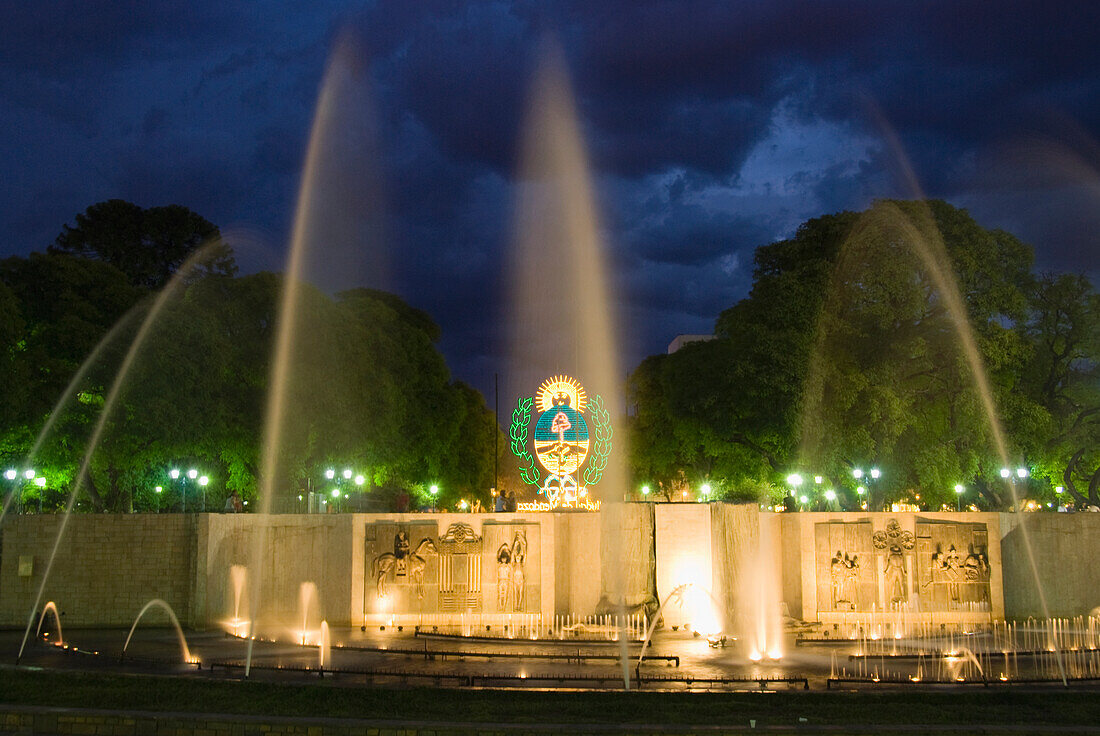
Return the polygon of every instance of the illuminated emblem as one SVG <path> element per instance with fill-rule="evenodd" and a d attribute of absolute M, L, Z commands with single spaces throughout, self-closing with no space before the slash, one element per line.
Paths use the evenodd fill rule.
<path fill-rule="evenodd" d="M 542 382 L 535 397 L 520 398 L 513 413 L 510 435 L 512 452 L 521 460 L 520 475 L 524 482 L 537 488 L 546 498 L 545 504 L 532 504 L 540 508 L 592 508 L 596 505 L 588 500 L 588 487 L 598 483 L 606 466 L 611 447 L 612 430 L 608 414 L 599 395 L 594 396 L 590 406 L 585 390 L 575 379 L 565 376 L 557 376 Z M 533 409 L 540 413 L 534 424 L 533 437 L 534 458 L 529 451 L 527 444 Z M 547 474 L 544 479 L 539 469 L 540 464 Z M 590 460 L 582 475 L 579 470 Z M 587 420 L 585 415 L 586 409 L 591 411 Z M 590 434 L 589 418 L 593 424 Z"/>

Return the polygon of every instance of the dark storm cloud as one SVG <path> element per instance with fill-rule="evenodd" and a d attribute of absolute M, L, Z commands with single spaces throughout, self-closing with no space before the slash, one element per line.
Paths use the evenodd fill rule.
<path fill-rule="evenodd" d="M 631 367 L 643 353 L 662 350 L 676 333 L 707 331 L 718 313 L 745 293 L 750 283 L 753 247 L 790 235 L 800 222 L 817 214 L 864 207 L 873 197 L 927 194 L 967 206 L 985 226 L 1010 228 L 1035 245 L 1043 268 L 1093 269 L 1100 169 L 1092 149 L 1100 131 L 1100 5 L 1095 3 L 983 2 L 652 0 L 469 2 L 442 0 L 307 4 L 150 0 L 124 3 L 8 3 L 0 6 L 0 148 L 8 173 L 0 182 L 0 216 L 6 253 L 41 248 L 77 211 L 107 196 L 129 196 L 145 206 L 179 201 L 218 223 L 264 232 L 276 243 L 285 239 L 326 57 L 342 29 L 351 29 L 370 63 L 370 95 L 394 288 L 434 315 L 444 328 L 443 346 L 456 373 L 484 388 L 505 344 L 514 181 L 532 77 L 549 32 L 558 41 L 569 69 L 621 302 Z M 1031 141 L 1046 135 L 1069 154 L 1040 156 Z M 1080 128 L 1072 136 L 1049 120 L 1052 109 Z"/>

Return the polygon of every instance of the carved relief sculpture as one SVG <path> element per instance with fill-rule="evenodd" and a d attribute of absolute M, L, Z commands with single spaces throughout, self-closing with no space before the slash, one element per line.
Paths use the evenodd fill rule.
<path fill-rule="evenodd" d="M 849 555 L 838 550 L 831 562 L 831 570 L 833 593 L 833 610 L 855 610 L 857 584 L 860 572 L 858 555 Z"/>
<path fill-rule="evenodd" d="M 516 532 L 511 545 L 502 543 L 496 555 L 497 565 L 498 610 L 502 612 L 513 611 L 519 612 L 525 610 L 525 563 L 527 547 L 527 540 L 524 532 Z"/>
<path fill-rule="evenodd" d="M 932 583 L 947 583 L 948 597 L 951 602 L 957 604 L 961 603 L 960 583 L 986 583 L 989 578 L 989 566 L 984 551 L 971 549 L 968 555 L 964 560 L 953 545 L 946 551 L 938 551 L 932 555 Z"/>
<path fill-rule="evenodd" d="M 429 557 L 438 553 L 436 545 L 431 538 L 425 538 L 420 541 L 414 551 L 407 553 L 408 543 L 406 532 L 399 532 L 395 537 L 394 545 L 395 553 L 385 552 L 375 558 L 372 563 L 372 575 L 376 581 L 378 598 L 387 598 L 386 582 L 391 571 L 399 575 L 399 565 L 404 568 L 408 580 L 414 584 L 418 599 L 423 599 L 423 574 Z"/>
<path fill-rule="evenodd" d="M 498 610 L 502 612 L 509 610 L 512 592 L 512 567 L 511 550 L 508 544 L 502 544 L 497 553 L 497 584 L 498 598 L 497 602 Z"/>
<path fill-rule="evenodd" d="M 914 548 L 914 537 L 911 532 L 902 530 L 897 520 L 892 518 L 885 530 L 876 531 L 873 536 L 873 544 L 876 549 L 885 551 L 886 557 L 883 569 L 887 602 L 896 606 L 908 600 L 908 582 L 904 556 L 906 552 Z"/>
<path fill-rule="evenodd" d="M 440 580 L 439 599 L 441 611 L 479 610 L 482 604 L 481 589 L 481 559 L 482 539 L 469 524 L 456 523 L 449 526 L 444 536 L 440 538 Z"/>

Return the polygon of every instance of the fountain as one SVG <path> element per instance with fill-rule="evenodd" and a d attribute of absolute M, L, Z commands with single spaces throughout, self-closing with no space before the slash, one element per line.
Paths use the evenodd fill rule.
<path fill-rule="evenodd" d="M 295 369 L 303 349 L 301 337 L 307 328 L 305 278 L 325 263 L 344 263 L 340 256 L 356 255 L 359 267 L 365 258 L 378 268 L 380 248 L 363 247 L 354 224 L 377 213 L 378 196 L 371 175 L 365 181 L 349 175 L 344 182 L 334 172 L 345 170 L 356 151 L 367 174 L 373 173 L 372 150 L 362 142 L 370 138 L 369 121 L 360 126 L 349 125 L 347 118 L 355 114 L 354 104 L 366 87 L 367 74 L 352 36 L 345 35 L 338 42 L 325 74 L 316 106 L 291 232 L 289 253 L 280 297 L 261 452 L 258 494 L 258 514 L 269 523 L 278 487 L 291 476 L 286 464 L 287 448 L 305 439 L 292 437 L 294 422 L 292 402 L 295 393 L 308 397 L 305 382 L 310 380 Z M 263 523 L 254 532 L 249 567 L 257 572 L 252 577 L 250 595 L 250 631 L 255 632 L 255 619 L 262 611 L 263 567 L 267 538 Z M 246 660 L 245 676 L 250 672 L 253 647 L 250 636 Z M 335 277 L 345 280 L 355 269 L 346 269 Z M 355 194 L 366 191 L 365 200 L 355 200 Z"/>
<path fill-rule="evenodd" d="M 54 601 L 48 601 L 43 608 L 36 631 L 35 636 L 41 636 L 44 622 L 47 613 L 52 613 L 57 631 L 57 639 L 55 644 L 59 646 L 64 646 L 64 642 L 59 611 Z"/>
<path fill-rule="evenodd" d="M 319 608 L 316 585 L 309 581 L 300 583 L 299 592 L 299 614 L 301 624 L 295 635 L 302 645 L 313 642 L 310 636 L 311 631 L 309 627 L 310 614 Z"/>
<path fill-rule="evenodd" d="M 126 638 L 120 657 L 120 662 L 124 659 L 127 650 L 138 624 L 147 611 L 155 607 L 164 611 L 168 616 L 177 636 L 183 663 L 188 664 L 199 664 L 199 660 L 191 654 L 185 637 L 177 617 L 171 606 L 161 599 L 155 598 L 146 603 L 140 611 L 134 621 Z"/>
<path fill-rule="evenodd" d="M 215 242 L 200 247 L 184 262 L 165 287 L 157 294 L 149 311 L 142 321 L 133 341 L 129 347 L 105 398 L 102 409 L 91 434 L 71 492 L 67 501 L 60 525 L 28 619 L 23 638 L 16 659 L 17 665 L 22 657 L 34 620 L 34 616 L 43 597 L 58 550 L 62 541 L 77 498 L 90 469 L 91 461 L 108 420 L 131 369 L 140 352 L 145 346 L 145 342 L 164 307 L 191 275 L 194 268 L 205 261 L 221 245 Z"/>
<path fill-rule="evenodd" d="M 230 567 L 230 581 L 232 590 L 233 602 L 232 616 L 227 623 L 227 631 L 235 636 L 249 636 L 249 619 L 241 616 L 241 604 L 247 578 L 247 569 L 244 565 L 235 564 Z"/>
<path fill-rule="evenodd" d="M 518 395 L 543 377 L 564 372 L 579 377 L 593 391 L 602 395 L 606 413 L 616 421 L 624 415 L 621 396 L 621 373 L 616 359 L 620 352 L 611 292 L 584 148 L 561 54 L 554 48 L 546 52 L 535 81 L 522 146 L 516 228 L 514 308 L 512 321 L 513 395 Z M 609 522 L 609 536 L 622 546 L 625 511 L 613 508 L 627 497 L 624 448 L 620 442 L 604 471 L 598 493 Z M 624 605 L 630 593 L 621 565 L 608 565 L 605 598 L 612 605 Z M 627 657 L 625 632 L 620 634 L 623 685 L 629 688 L 630 670 Z M 625 611 L 620 609 L 616 620 L 626 622 Z"/>

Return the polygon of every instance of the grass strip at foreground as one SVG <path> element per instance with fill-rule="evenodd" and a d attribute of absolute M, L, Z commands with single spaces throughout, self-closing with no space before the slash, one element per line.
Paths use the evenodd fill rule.
<path fill-rule="evenodd" d="M 815 725 L 862 725 L 923 724 L 931 726 L 1004 725 L 1096 726 L 1100 721 L 1100 699 L 1095 691 L 1001 689 L 944 691 L 719 693 L 547 692 L 403 688 L 335 687 L 314 682 L 280 683 L 159 676 L 46 671 L 0 668 L 0 700 L 9 704 L 143 711 L 420 721 L 535 724 L 729 725 L 756 719 L 758 726 L 797 726 L 801 717 Z"/>

